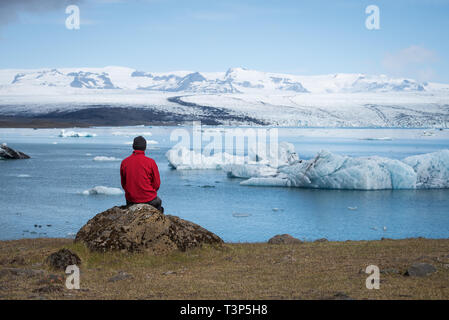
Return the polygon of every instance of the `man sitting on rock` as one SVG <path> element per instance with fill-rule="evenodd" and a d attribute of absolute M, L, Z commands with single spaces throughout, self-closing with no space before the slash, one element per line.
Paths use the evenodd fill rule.
<path fill-rule="evenodd" d="M 126 201 L 128 206 L 139 203 L 143 203 L 151 205 L 163 213 L 165 209 L 161 206 L 162 200 L 157 196 L 157 192 L 160 186 L 160 176 L 156 162 L 152 159 L 145 156 L 146 144 L 146 140 L 141 136 L 134 138 L 133 147 L 134 151 L 133 154 L 122 161 L 120 169 L 121 180 L 121 184 L 125 192 Z"/>

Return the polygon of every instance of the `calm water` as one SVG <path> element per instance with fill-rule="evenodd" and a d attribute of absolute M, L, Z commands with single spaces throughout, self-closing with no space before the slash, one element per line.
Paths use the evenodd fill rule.
<path fill-rule="evenodd" d="M 265 241 L 275 234 L 288 233 L 302 239 L 311 240 L 324 237 L 331 240 L 397 238 L 421 236 L 435 238 L 449 238 L 449 190 L 402 190 L 374 191 L 318 190 L 239 186 L 240 179 L 230 179 L 221 171 L 208 170 L 200 171 L 177 171 L 169 168 L 165 153 L 174 143 L 168 139 L 173 128 L 167 127 L 140 128 L 109 128 L 75 129 L 98 134 L 92 138 L 58 138 L 59 130 L 0 129 L 0 142 L 7 142 L 9 146 L 29 154 L 33 159 L 17 161 L 0 161 L 0 239 L 14 239 L 26 237 L 72 237 L 86 221 L 97 213 L 124 202 L 124 195 L 82 195 L 83 191 L 96 186 L 120 187 L 119 167 L 120 161 L 101 162 L 93 161 L 94 156 L 104 156 L 122 159 L 131 153 L 130 143 L 135 133 L 151 131 L 153 136 L 146 138 L 158 141 L 147 153 L 156 160 L 160 169 L 162 184 L 159 194 L 167 213 L 176 215 L 197 223 L 221 236 L 225 241 L 242 242 Z M 309 158 L 322 149 L 353 156 L 376 155 L 400 158 L 415 154 L 430 152 L 449 147 L 448 129 L 443 132 L 434 131 L 435 136 L 424 136 L 423 130 L 351 129 L 279 129 L 280 140 L 294 143 L 301 158 Z M 393 137 L 392 141 L 360 140 L 370 137 Z M 354 211 L 347 208 L 358 207 Z"/>

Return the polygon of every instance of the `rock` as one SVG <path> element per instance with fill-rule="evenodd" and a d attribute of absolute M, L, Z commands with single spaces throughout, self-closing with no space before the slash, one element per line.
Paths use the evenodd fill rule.
<path fill-rule="evenodd" d="M 347 293 L 342 292 L 338 292 L 336 293 L 335 293 L 333 297 L 329 300 L 355 300 L 346 294 Z"/>
<path fill-rule="evenodd" d="M 130 274 L 127 273 L 123 271 L 121 271 L 115 276 L 111 277 L 108 281 L 109 282 L 114 282 L 124 280 L 130 279 L 134 279 L 134 277 Z"/>
<path fill-rule="evenodd" d="M 32 292 L 35 293 L 54 293 L 63 291 L 63 287 L 60 285 L 47 285 L 33 290 Z"/>
<path fill-rule="evenodd" d="M 22 266 L 26 264 L 26 263 L 24 258 L 20 256 L 15 256 L 17 257 L 12 258 L 9 263 L 15 265 L 20 265 Z"/>
<path fill-rule="evenodd" d="M 38 282 L 39 285 L 43 285 L 64 284 L 65 280 L 63 276 L 61 275 L 54 274 L 50 274 L 48 275 L 47 275 L 40 280 Z"/>
<path fill-rule="evenodd" d="M 6 144 L 2 144 L 1 146 L 0 144 L 0 159 L 6 159 L 4 160 L 15 159 L 27 159 L 31 158 L 27 155 L 21 152 L 8 147 Z"/>
<path fill-rule="evenodd" d="M 81 260 L 76 254 L 71 251 L 67 249 L 63 248 L 47 257 L 46 261 L 52 268 L 65 271 L 68 265 L 77 265 L 79 266 L 81 264 Z"/>
<path fill-rule="evenodd" d="M 321 238 L 314 241 L 315 242 L 319 242 L 317 243 L 323 242 L 327 242 L 329 241 L 325 238 Z"/>
<path fill-rule="evenodd" d="M 426 263 L 416 263 L 411 265 L 407 270 L 405 274 L 407 276 L 419 277 L 423 277 L 433 273 L 437 271 L 437 270 L 433 265 Z"/>
<path fill-rule="evenodd" d="M 286 263 L 291 263 L 296 262 L 296 259 L 291 255 L 287 255 L 283 257 L 281 261 L 281 262 Z"/>
<path fill-rule="evenodd" d="M 384 269 L 380 271 L 380 273 L 385 274 L 398 274 L 400 273 L 398 269 L 392 268 L 386 268 L 388 269 Z"/>
<path fill-rule="evenodd" d="M 45 274 L 44 270 L 31 269 L 21 268 L 5 268 L 0 270 L 0 278 L 9 274 L 12 275 L 17 276 L 21 276 L 30 277 L 39 276 Z"/>
<path fill-rule="evenodd" d="M 176 250 L 184 251 L 191 248 L 200 247 L 203 243 L 212 244 L 222 244 L 223 240 L 216 235 L 198 225 L 175 216 L 165 215 L 150 205 L 144 204 L 138 204 L 128 207 L 124 206 L 120 207 L 114 207 L 98 214 L 79 230 L 74 241 L 85 243 L 90 250 L 103 252 L 113 250 L 118 250 L 132 252 L 144 252 L 156 254 L 164 254 Z"/>
<path fill-rule="evenodd" d="M 296 238 L 295 238 L 288 234 L 283 234 L 281 235 L 276 235 L 268 240 L 268 243 L 271 244 L 298 244 L 302 243 L 302 241 Z"/>

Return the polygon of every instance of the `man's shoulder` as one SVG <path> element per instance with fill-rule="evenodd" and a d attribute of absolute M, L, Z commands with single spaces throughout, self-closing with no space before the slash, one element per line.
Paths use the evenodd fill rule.
<path fill-rule="evenodd" d="M 121 163 L 122 165 L 125 164 L 125 163 L 130 161 L 132 157 L 132 155 L 129 156 L 123 159 Z"/>
<path fill-rule="evenodd" d="M 153 158 L 146 156 L 145 157 L 145 161 L 149 162 L 147 163 L 155 164 L 155 160 Z"/>

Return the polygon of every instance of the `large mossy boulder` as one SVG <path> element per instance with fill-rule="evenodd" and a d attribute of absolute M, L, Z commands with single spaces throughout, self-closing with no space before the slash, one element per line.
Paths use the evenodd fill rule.
<path fill-rule="evenodd" d="M 138 204 L 128 207 L 124 206 L 120 207 L 114 207 L 98 214 L 79 230 L 74 241 L 85 243 L 90 250 L 102 252 L 116 250 L 124 250 L 130 252 L 147 252 L 155 254 L 164 254 L 176 250 L 184 251 L 191 248 L 199 247 L 203 244 L 223 244 L 222 239 L 213 233 L 205 229 L 198 225 L 175 216 L 165 215 L 150 205 L 144 204 Z"/>

